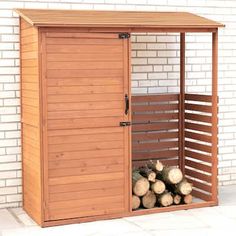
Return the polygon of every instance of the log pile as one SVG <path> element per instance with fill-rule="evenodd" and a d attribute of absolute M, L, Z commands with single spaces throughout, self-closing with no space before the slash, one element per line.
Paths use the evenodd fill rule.
<path fill-rule="evenodd" d="M 148 209 L 156 207 L 166 207 L 171 205 L 188 204 L 192 203 L 192 196 L 191 194 L 193 185 L 187 181 L 184 177 L 181 170 L 175 166 L 165 166 L 159 161 L 149 161 L 146 165 L 133 170 L 132 177 L 132 188 L 133 192 L 132 201 L 132 209 L 136 210 L 142 207 Z"/>

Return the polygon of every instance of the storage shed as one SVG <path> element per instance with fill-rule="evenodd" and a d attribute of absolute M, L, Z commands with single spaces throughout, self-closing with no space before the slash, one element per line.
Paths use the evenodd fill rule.
<path fill-rule="evenodd" d="M 42 226 L 46 226 L 151 213 L 216 205 L 217 200 L 217 61 L 218 29 L 222 24 L 186 12 L 152 12 L 88 11 L 17 9 L 20 17 L 21 97 L 23 176 L 23 207 L 34 220 Z M 130 87 L 131 78 L 130 45 L 130 34 L 138 32 L 180 32 L 180 94 L 175 94 L 131 96 Z M 188 180 L 194 184 L 194 196 L 202 200 L 191 204 L 146 210 L 132 211 L 131 204 L 131 168 L 148 159 L 159 159 L 168 164 L 179 165 Z M 185 34 L 189 32 L 212 32 L 212 95 L 185 94 Z"/>

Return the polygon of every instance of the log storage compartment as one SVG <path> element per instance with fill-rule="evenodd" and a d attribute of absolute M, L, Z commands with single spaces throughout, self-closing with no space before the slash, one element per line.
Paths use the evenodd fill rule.
<path fill-rule="evenodd" d="M 17 9 L 20 17 L 21 82 L 21 106 L 23 173 L 23 208 L 41 227 L 113 218 L 166 211 L 216 205 L 217 201 L 217 60 L 218 28 L 224 25 L 190 13 L 178 12 L 138 12 L 80 11 Z M 130 35 L 139 32 L 180 32 L 180 94 L 157 94 L 131 95 L 130 88 L 131 84 Z M 212 95 L 191 94 L 185 93 L 185 35 L 189 32 L 212 32 Z"/>

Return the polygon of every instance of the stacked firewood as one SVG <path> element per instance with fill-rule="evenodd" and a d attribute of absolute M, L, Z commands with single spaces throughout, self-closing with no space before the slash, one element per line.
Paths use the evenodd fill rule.
<path fill-rule="evenodd" d="M 146 208 L 162 207 L 166 207 L 171 205 L 188 204 L 192 203 L 192 194 L 191 196 L 192 188 L 192 184 L 187 181 L 184 177 L 181 170 L 175 166 L 168 167 L 163 165 L 160 161 L 149 161 L 146 165 L 133 170 L 132 175 L 132 189 L 133 193 L 132 198 L 132 209 L 135 210 L 141 207 Z"/>

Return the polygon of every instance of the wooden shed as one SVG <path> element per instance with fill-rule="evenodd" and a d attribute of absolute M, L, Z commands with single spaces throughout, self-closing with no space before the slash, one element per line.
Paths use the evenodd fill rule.
<path fill-rule="evenodd" d="M 16 9 L 20 16 L 21 104 L 23 175 L 23 207 L 34 220 L 42 226 L 47 226 L 151 213 L 216 205 L 217 201 L 217 63 L 218 28 L 223 24 L 189 13 L 181 12 L 81 11 L 21 9 Z M 131 74 L 130 49 L 130 34 L 139 32 L 180 32 L 180 94 L 172 94 L 131 96 L 130 89 Z M 194 196 L 202 200 L 191 204 L 146 210 L 132 211 L 131 204 L 131 178 L 132 164 L 136 165 L 147 159 L 160 159 L 167 163 L 179 165 L 188 180 L 194 184 Z M 212 32 L 212 95 L 185 94 L 185 34 L 189 32 Z"/>

